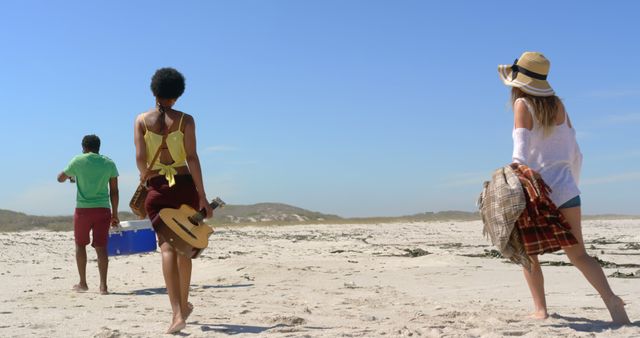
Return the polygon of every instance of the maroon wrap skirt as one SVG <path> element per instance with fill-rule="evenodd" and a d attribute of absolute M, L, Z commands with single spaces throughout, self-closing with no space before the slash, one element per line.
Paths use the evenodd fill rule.
<path fill-rule="evenodd" d="M 162 222 L 158 215 L 161 209 L 166 208 L 172 208 L 177 209 L 184 204 L 191 206 L 193 209 L 198 210 L 199 204 L 199 200 L 198 193 L 191 175 L 175 175 L 175 186 L 169 187 L 168 183 L 164 176 L 155 176 L 147 181 L 148 193 L 145 202 L 145 208 L 155 230 L 158 226 L 162 226 Z M 165 241 L 157 232 L 158 236 L 158 246 L 162 245 Z"/>

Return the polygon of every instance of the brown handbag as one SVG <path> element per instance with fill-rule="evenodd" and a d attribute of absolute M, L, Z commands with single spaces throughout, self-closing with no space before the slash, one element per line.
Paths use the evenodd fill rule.
<path fill-rule="evenodd" d="M 162 147 L 166 142 L 167 134 L 164 134 L 160 145 L 153 159 L 150 164 L 145 173 L 141 178 L 140 182 L 135 191 L 129 205 L 133 213 L 141 219 L 147 218 L 147 213 L 144 206 L 148 191 L 146 184 L 147 177 L 148 177 L 154 165 L 158 158 L 161 151 Z"/>

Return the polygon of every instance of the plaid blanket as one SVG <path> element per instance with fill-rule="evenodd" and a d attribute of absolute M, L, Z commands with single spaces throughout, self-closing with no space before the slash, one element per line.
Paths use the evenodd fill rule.
<path fill-rule="evenodd" d="M 564 246 L 570 246 L 578 243 L 570 231 L 571 227 L 555 205 L 549 198 L 549 194 L 551 190 L 542 179 L 539 174 L 527 166 L 522 164 L 514 163 L 510 165 L 514 172 L 518 177 L 524 191 L 527 203 L 525 208 L 516 222 L 516 226 L 524 245 L 525 250 L 528 255 L 537 255 L 559 250 Z"/>
<path fill-rule="evenodd" d="M 485 182 L 477 203 L 484 224 L 483 231 L 483 235 L 489 237 L 492 243 L 500 252 L 505 257 L 515 263 L 520 264 L 525 268 L 530 269 L 530 261 L 524 248 L 519 232 L 515 230 L 516 222 L 522 213 L 526 206 L 526 200 L 523 189 L 518 177 L 510 166 L 506 166 L 497 169 L 493 172 L 491 180 Z"/>

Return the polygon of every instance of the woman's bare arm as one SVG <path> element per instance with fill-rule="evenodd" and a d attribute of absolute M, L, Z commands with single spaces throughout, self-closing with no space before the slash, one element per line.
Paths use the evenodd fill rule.
<path fill-rule="evenodd" d="M 532 116 L 527 107 L 525 103 L 519 100 L 515 102 L 513 109 L 514 111 L 514 129 L 521 128 L 525 128 L 529 130 L 533 129 L 533 121 Z"/>
<path fill-rule="evenodd" d="M 138 170 L 139 170 L 140 176 L 144 175 L 147 169 L 147 164 L 146 162 L 147 158 L 146 149 L 146 145 L 144 139 L 144 122 L 143 120 L 145 113 L 138 115 L 134 123 L 134 138 L 135 148 L 136 162 Z"/>
<path fill-rule="evenodd" d="M 189 115 L 185 115 L 184 140 L 184 144 L 186 153 L 187 163 L 199 196 L 199 209 L 205 209 L 207 214 L 206 218 L 211 218 L 213 212 L 207 200 L 203 182 L 201 166 L 200 163 L 196 148 L 196 136 L 194 119 Z"/>

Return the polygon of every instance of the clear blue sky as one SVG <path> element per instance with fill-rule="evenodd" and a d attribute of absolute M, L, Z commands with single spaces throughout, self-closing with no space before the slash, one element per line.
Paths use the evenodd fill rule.
<path fill-rule="evenodd" d="M 427 211 L 456 210 L 473 211 L 481 185 L 494 169 L 510 162 L 512 114 L 507 106 L 509 90 L 498 80 L 497 65 L 510 63 L 526 50 L 541 51 L 553 62 L 549 81 L 566 104 L 585 157 L 581 183 L 584 213 L 640 214 L 640 86 L 639 2 L 539 1 L 535 3 L 459 1 L 62 1 L 4 1 L 0 15 L 2 124 L 0 140 L 4 177 L 0 195 L 0 208 L 45 215 L 72 214 L 76 187 L 55 181 L 55 177 L 80 150 L 81 136 L 95 132 L 103 141 L 101 152 L 115 160 L 121 175 L 121 209 L 125 210 L 138 176 L 134 161 L 133 118 L 155 104 L 149 88 L 150 77 L 159 67 L 172 66 L 182 71 L 187 80 L 187 90 L 175 108 L 191 113 L 196 119 L 199 150 L 208 196 L 220 196 L 231 204 L 282 202 L 317 211 L 345 216 L 403 215 Z"/>

